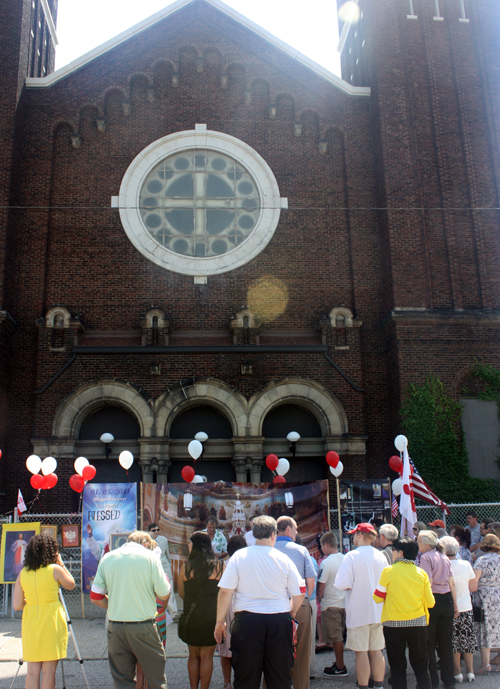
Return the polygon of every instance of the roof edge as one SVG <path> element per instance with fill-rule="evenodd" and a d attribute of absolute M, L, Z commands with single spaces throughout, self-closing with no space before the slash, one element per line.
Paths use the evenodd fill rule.
<path fill-rule="evenodd" d="M 175 2 L 144 20 L 71 62 L 47 76 L 40 78 L 26 78 L 25 82 L 26 88 L 43 88 L 52 86 L 88 64 L 95 59 L 186 6 L 190 4 L 195 0 L 177 0 Z M 267 41 L 295 60 L 313 71 L 337 88 L 349 95 L 367 97 L 371 95 L 371 89 L 367 87 L 357 87 L 353 86 L 273 35 L 220 0 L 203 0 Z"/>

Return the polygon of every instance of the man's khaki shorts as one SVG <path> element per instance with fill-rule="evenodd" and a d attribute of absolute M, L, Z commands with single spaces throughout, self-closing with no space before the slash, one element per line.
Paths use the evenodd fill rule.
<path fill-rule="evenodd" d="M 381 650 L 385 647 L 385 641 L 383 631 L 383 624 L 377 623 L 347 629 L 347 633 L 346 648 L 354 651 L 363 652 Z"/>
<path fill-rule="evenodd" d="M 321 612 L 321 622 L 325 643 L 329 645 L 343 641 L 343 636 L 346 616 L 344 608 L 340 608 L 330 607 Z"/>

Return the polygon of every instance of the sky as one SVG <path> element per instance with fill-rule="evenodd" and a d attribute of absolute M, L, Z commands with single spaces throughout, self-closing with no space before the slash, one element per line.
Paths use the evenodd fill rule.
<path fill-rule="evenodd" d="M 226 0 L 226 4 L 299 51 L 335 74 L 340 75 L 340 60 L 337 51 L 338 33 L 336 0 L 251 0 Z M 174 0 L 59 0 L 57 23 L 58 46 L 56 52 L 56 70 L 65 65 L 171 4 Z"/>

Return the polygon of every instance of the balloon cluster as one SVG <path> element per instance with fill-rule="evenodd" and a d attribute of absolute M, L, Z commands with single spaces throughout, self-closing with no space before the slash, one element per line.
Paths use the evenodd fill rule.
<path fill-rule="evenodd" d="M 74 465 L 75 470 L 77 473 L 70 477 L 69 481 L 70 487 L 78 493 L 82 492 L 87 481 L 92 480 L 96 474 L 96 468 L 89 463 L 88 459 L 82 456 L 80 456 L 75 460 Z"/>
<path fill-rule="evenodd" d="M 343 464 L 340 460 L 338 453 L 334 451 L 329 451 L 326 455 L 326 461 L 330 468 L 330 472 L 337 478 L 342 474 L 344 468 Z"/>
<path fill-rule="evenodd" d="M 389 462 L 389 467 L 399 474 L 400 477 L 394 480 L 392 484 L 392 491 L 395 496 L 400 495 L 403 489 L 403 483 L 401 478 L 403 471 L 403 460 L 398 456 L 395 455 L 390 457 Z M 407 438 L 403 435 L 398 435 L 395 439 L 394 443 L 397 449 L 402 453 L 408 444 Z M 413 473 L 413 467 L 410 466 L 410 472 Z"/>
<path fill-rule="evenodd" d="M 47 457 L 42 461 L 40 457 L 36 455 L 30 455 L 26 461 L 26 468 L 33 474 L 30 479 L 31 486 L 36 490 L 49 489 L 53 488 L 58 483 L 58 476 L 54 473 L 58 463 L 54 457 Z M 39 474 L 41 468 L 42 475 Z"/>
<path fill-rule="evenodd" d="M 195 439 L 190 442 L 188 446 L 188 451 L 195 463 L 198 458 L 202 456 L 204 448 L 203 444 L 209 437 L 205 432 L 201 431 L 195 435 Z M 187 464 L 181 471 L 182 478 L 188 483 L 202 483 L 206 482 L 206 478 L 196 474 L 194 469 Z"/>
<path fill-rule="evenodd" d="M 290 462 L 285 458 L 279 458 L 274 454 L 269 454 L 266 458 L 266 465 L 271 471 L 276 473 L 273 479 L 273 483 L 280 484 L 286 483 L 286 479 L 284 477 L 290 468 Z"/>

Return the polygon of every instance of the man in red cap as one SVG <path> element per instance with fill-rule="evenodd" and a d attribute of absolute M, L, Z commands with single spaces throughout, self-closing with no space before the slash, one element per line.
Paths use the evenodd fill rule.
<path fill-rule="evenodd" d="M 445 524 L 443 520 L 437 519 L 432 522 L 428 524 L 429 528 L 440 538 L 444 537 L 448 535 L 446 531 Z"/>
<path fill-rule="evenodd" d="M 383 554 L 371 545 L 378 534 L 371 523 L 360 523 L 352 531 L 355 550 L 346 554 L 335 579 L 335 585 L 338 589 L 347 591 L 345 600 L 347 635 L 346 647 L 356 652 L 356 670 L 359 689 L 368 687 L 371 672 L 375 688 L 382 688 L 385 671 L 385 662 L 382 650 L 385 646 L 380 607 L 373 600 L 372 593 L 376 588 L 382 572 L 387 565 L 387 561 Z"/>

